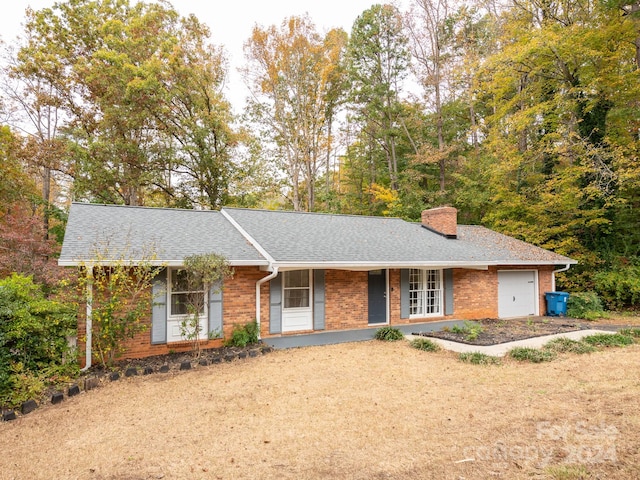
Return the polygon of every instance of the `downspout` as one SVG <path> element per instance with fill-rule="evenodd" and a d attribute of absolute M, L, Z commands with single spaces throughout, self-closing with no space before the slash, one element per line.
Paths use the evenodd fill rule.
<path fill-rule="evenodd" d="M 83 372 L 88 370 L 92 365 L 92 317 L 93 295 L 93 282 L 94 278 L 93 273 L 94 266 L 92 265 L 86 267 L 86 326 L 85 357 L 85 366 L 79 371 Z"/>
<path fill-rule="evenodd" d="M 569 270 L 569 269 L 571 265 L 569 264 L 566 265 L 566 266 L 557 270 L 554 270 L 552 273 L 552 291 L 554 292 L 556 291 L 555 274 Z"/>
<path fill-rule="evenodd" d="M 256 282 L 256 321 L 258 332 L 258 339 L 261 339 L 260 328 L 261 324 L 260 305 L 260 288 L 262 284 L 276 277 L 278 273 L 278 267 L 275 263 L 275 259 L 223 208 L 219 211 L 245 239 L 267 260 L 272 273 L 262 278 Z"/>
<path fill-rule="evenodd" d="M 261 299 L 260 301 L 261 293 L 261 285 L 266 282 L 274 278 L 278 275 L 278 267 L 274 265 L 272 273 L 267 276 L 262 278 L 256 282 L 256 320 L 258 335 L 258 340 L 262 339 L 261 338 L 261 332 L 260 328 L 261 324 L 261 314 L 260 310 L 261 306 Z"/>

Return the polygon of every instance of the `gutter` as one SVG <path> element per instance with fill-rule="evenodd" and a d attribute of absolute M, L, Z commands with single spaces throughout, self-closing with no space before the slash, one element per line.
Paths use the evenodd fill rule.
<path fill-rule="evenodd" d="M 93 272 L 94 266 L 89 264 L 86 271 L 86 329 L 85 336 L 86 334 L 85 347 L 85 366 L 79 371 L 83 372 L 88 370 L 92 365 L 92 317 L 93 295 Z"/>
<path fill-rule="evenodd" d="M 571 266 L 571 264 L 566 264 L 565 267 L 555 270 L 552 273 L 552 291 L 556 292 L 555 274 L 558 273 L 568 271 Z"/>

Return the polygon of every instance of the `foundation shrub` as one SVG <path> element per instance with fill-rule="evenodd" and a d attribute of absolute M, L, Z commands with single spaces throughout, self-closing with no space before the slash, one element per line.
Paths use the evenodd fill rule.
<path fill-rule="evenodd" d="M 390 326 L 386 326 L 379 329 L 375 332 L 374 338 L 378 340 L 387 341 L 395 341 L 404 339 L 404 335 L 399 329 Z"/>
<path fill-rule="evenodd" d="M 223 343 L 227 346 L 239 347 L 242 348 L 258 342 L 258 326 L 256 321 L 243 325 L 235 325 L 230 338 Z"/>

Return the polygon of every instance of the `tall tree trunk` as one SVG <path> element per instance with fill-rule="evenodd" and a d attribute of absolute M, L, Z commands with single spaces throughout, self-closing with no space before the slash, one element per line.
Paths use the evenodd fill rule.
<path fill-rule="evenodd" d="M 42 197 L 44 202 L 43 223 L 44 235 L 44 239 L 47 240 L 49 236 L 49 208 L 50 204 L 51 176 L 51 170 L 49 166 L 44 166 L 43 175 L 42 193 Z"/>
<path fill-rule="evenodd" d="M 445 174 L 446 162 L 443 154 L 445 147 L 443 128 L 443 120 L 441 99 L 440 90 L 440 73 L 439 60 L 437 59 L 435 63 L 436 67 L 435 96 L 436 116 L 437 130 L 438 150 L 440 155 L 439 166 L 439 174 L 440 192 L 444 193 L 446 185 L 445 184 Z"/>

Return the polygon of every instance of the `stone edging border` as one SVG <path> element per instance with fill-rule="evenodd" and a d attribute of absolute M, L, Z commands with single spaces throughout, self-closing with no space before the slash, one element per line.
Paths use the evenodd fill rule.
<path fill-rule="evenodd" d="M 189 360 L 183 360 L 175 364 L 165 363 L 156 370 L 150 366 L 139 367 L 135 366 L 128 366 L 102 374 L 91 373 L 82 378 L 80 382 L 71 384 L 67 387 L 66 396 L 70 398 L 79 394 L 84 391 L 88 391 L 99 387 L 101 383 L 107 380 L 111 382 L 120 380 L 122 376 L 129 377 L 159 373 L 165 374 L 170 372 L 191 370 L 195 363 Z M 260 344 L 237 350 L 226 350 L 219 354 L 207 355 L 206 350 L 196 363 L 197 367 L 206 367 L 216 364 L 249 358 L 254 358 L 274 351 L 273 347 L 265 344 Z M 34 398 L 23 402 L 19 410 L 20 416 L 27 415 L 46 403 L 55 404 L 61 403 L 65 398 L 65 392 L 57 390 L 50 395 L 49 402 L 43 401 L 39 404 Z M 0 420 L 7 422 L 15 420 L 19 417 L 17 410 L 2 410 Z"/>

